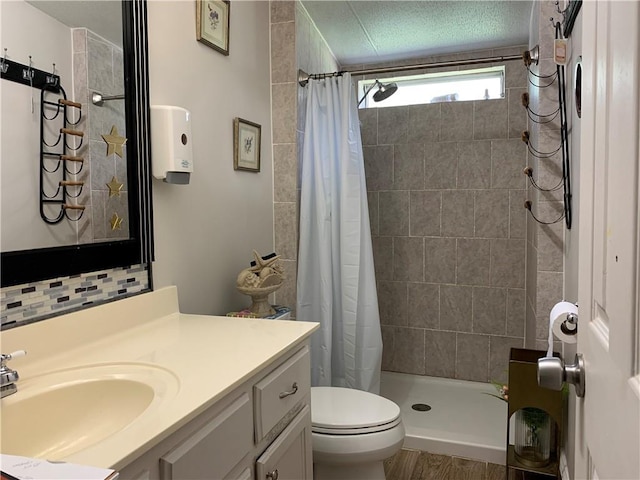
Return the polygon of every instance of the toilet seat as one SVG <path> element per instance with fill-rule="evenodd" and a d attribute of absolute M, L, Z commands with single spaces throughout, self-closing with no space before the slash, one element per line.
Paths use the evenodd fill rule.
<path fill-rule="evenodd" d="M 362 435 L 385 431 L 397 426 L 401 423 L 400 409 L 395 403 L 387 399 L 368 392 L 340 387 L 311 387 L 312 416 L 312 433 L 339 435 Z"/>

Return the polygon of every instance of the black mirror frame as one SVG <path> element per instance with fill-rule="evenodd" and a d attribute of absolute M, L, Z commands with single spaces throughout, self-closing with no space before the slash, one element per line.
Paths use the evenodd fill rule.
<path fill-rule="evenodd" d="M 149 127 L 147 23 L 146 0 L 122 0 L 123 22 L 123 47 L 125 86 L 125 114 L 128 140 L 127 165 L 130 239 L 124 240 L 8 252 L 1 253 L 1 286 L 5 287 L 112 268 L 123 267 L 150 262 L 153 258 L 152 220 L 151 213 L 151 189 Z"/>
<path fill-rule="evenodd" d="M 576 19 L 582 5 L 582 0 L 570 0 L 567 8 L 564 13 L 565 15 L 563 29 L 563 34 L 565 38 L 569 38 L 573 29 Z"/>

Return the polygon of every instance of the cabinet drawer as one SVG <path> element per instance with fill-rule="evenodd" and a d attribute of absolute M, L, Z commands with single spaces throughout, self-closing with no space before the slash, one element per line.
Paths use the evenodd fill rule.
<path fill-rule="evenodd" d="M 309 348 L 305 346 L 254 386 L 254 402 L 256 442 L 260 441 L 294 406 L 310 392 L 310 361 Z"/>
<path fill-rule="evenodd" d="M 307 404 L 287 427 L 256 461 L 256 480 L 263 480 L 277 479 L 282 480 L 312 480 L 313 473 L 312 458 L 311 413 Z"/>
<path fill-rule="evenodd" d="M 252 419 L 251 404 L 247 392 L 243 394 L 190 437 L 160 458 L 161 480 L 214 479 L 221 479 L 226 477 L 231 471 L 253 447 L 252 438 Z"/>

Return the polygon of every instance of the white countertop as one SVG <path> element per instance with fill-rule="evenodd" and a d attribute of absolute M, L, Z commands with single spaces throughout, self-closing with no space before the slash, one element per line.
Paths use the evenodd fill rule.
<path fill-rule="evenodd" d="M 28 382 L 31 377 L 62 370 L 97 365 L 130 363 L 148 365 L 170 372 L 177 381 L 178 389 L 169 394 L 174 397 L 165 402 L 154 413 L 136 421 L 124 430 L 78 453 L 65 457 L 66 461 L 107 468 L 122 468 L 150 448 L 198 415 L 270 363 L 295 349 L 318 327 L 317 323 L 182 314 L 178 312 L 177 292 L 175 286 L 1 332 L 2 350 L 5 354 L 23 348 L 29 355 L 11 360 L 11 366 L 21 374 L 16 395 L 20 395 L 20 384 Z"/>

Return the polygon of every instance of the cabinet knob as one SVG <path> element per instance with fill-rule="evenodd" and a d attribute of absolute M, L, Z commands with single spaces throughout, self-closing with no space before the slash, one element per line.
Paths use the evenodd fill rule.
<path fill-rule="evenodd" d="M 288 391 L 282 392 L 279 394 L 279 398 L 282 399 L 295 394 L 298 390 L 297 382 L 294 382 L 292 386 L 292 389 Z"/>
<path fill-rule="evenodd" d="M 278 480 L 278 478 L 279 474 L 277 469 L 267 473 L 266 475 L 266 479 L 269 480 Z"/>

